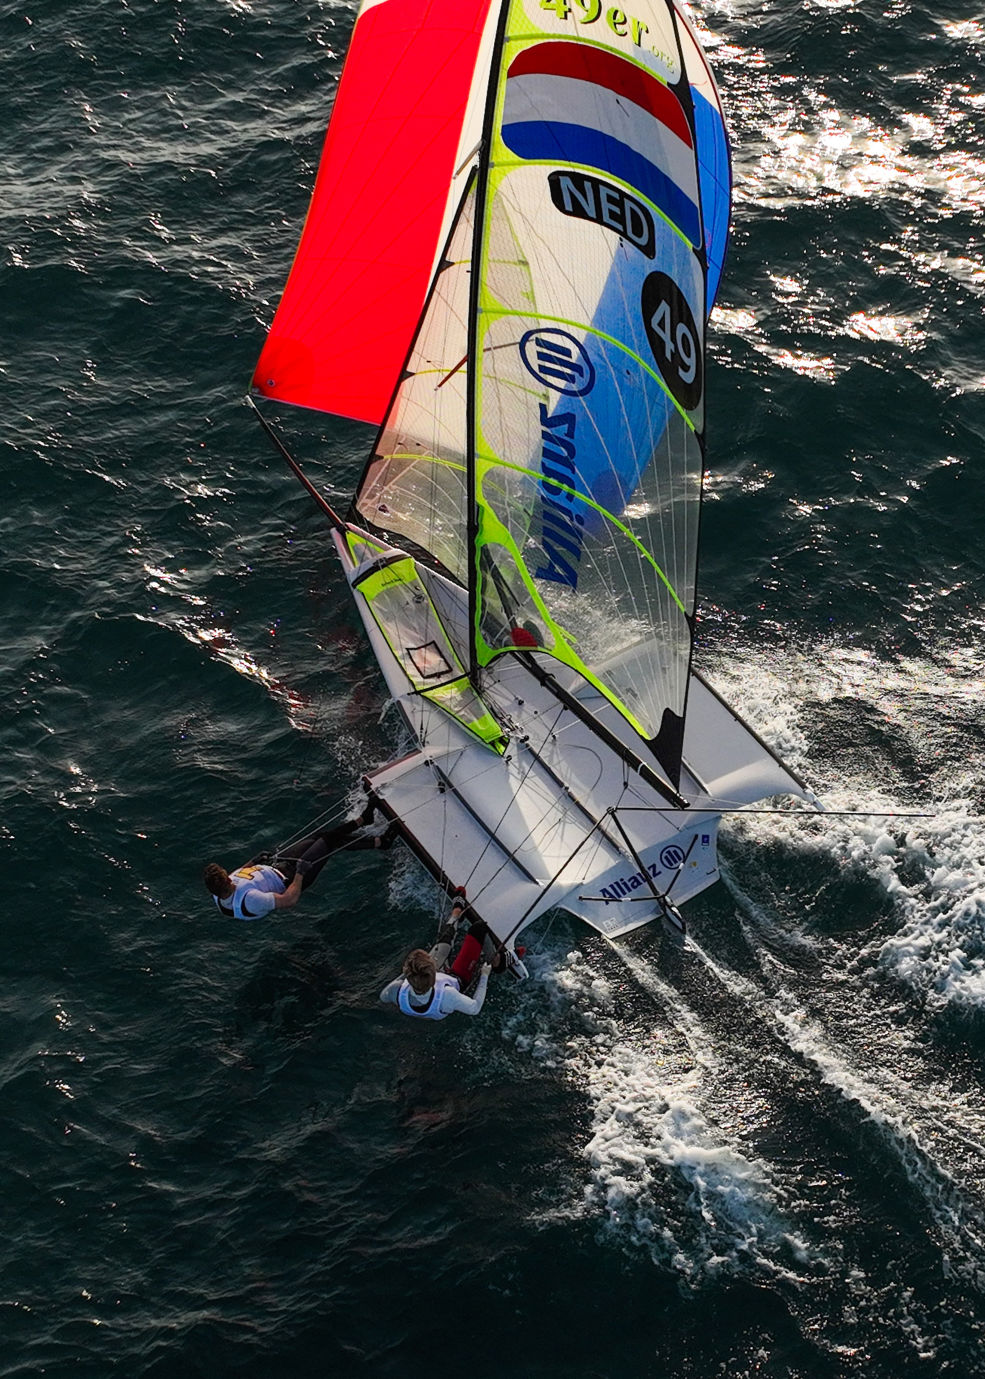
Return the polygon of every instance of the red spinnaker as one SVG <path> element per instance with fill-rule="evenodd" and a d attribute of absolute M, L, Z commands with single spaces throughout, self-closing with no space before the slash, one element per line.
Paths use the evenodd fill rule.
<path fill-rule="evenodd" d="M 360 12 L 344 68 L 309 211 L 293 267 L 252 381 L 255 392 L 277 400 L 380 424 L 415 332 L 428 288 L 490 0 L 382 0 Z"/>

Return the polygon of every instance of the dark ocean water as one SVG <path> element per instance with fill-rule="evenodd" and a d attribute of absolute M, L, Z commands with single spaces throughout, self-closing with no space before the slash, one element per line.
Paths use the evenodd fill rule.
<path fill-rule="evenodd" d="M 229 927 L 211 911 L 198 880 L 205 859 L 239 861 L 350 797 L 362 771 L 398 749 L 396 727 L 317 513 L 272 457 L 241 399 L 293 253 L 353 12 L 348 4 L 283 0 L 68 0 L 0 15 L 6 72 L 2 145 L 3 443 L 0 833 L 7 883 L 0 1023 L 0 1376 L 424 1376 L 450 1362 L 472 1376 L 822 1379 L 985 1374 L 985 753 L 983 691 L 985 24 L 980 5 L 856 0 L 707 0 L 697 10 L 731 118 L 737 187 L 734 237 L 711 341 L 709 479 L 703 529 L 700 665 L 835 808 L 929 808 L 930 820 L 836 819 L 806 826 L 758 816 L 723 830 L 724 882 L 690 907 L 691 941 L 682 952 L 647 930 L 615 948 L 563 917 L 535 932 L 532 982 L 494 989 L 482 1018 L 420 1030 L 380 1010 L 375 995 L 409 946 L 433 933 L 434 890 L 404 854 L 350 856 L 285 920 Z M 312 471 L 345 496 L 368 444 L 362 427 L 292 422 Z"/>

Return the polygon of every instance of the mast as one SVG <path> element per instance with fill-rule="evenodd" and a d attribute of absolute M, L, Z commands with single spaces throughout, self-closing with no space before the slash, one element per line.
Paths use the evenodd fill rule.
<path fill-rule="evenodd" d="M 705 439 L 702 429 L 701 444 L 702 461 L 698 481 L 694 574 L 691 605 L 687 617 L 690 633 L 684 690 L 679 723 L 672 723 L 673 743 L 662 752 L 656 740 L 652 743 L 655 753 L 662 762 L 668 760 L 673 764 L 669 771 L 674 788 L 679 787 L 681 766 L 683 762 L 683 744 L 693 661 L 696 616 L 701 524 L 704 497 Z M 678 96 L 687 115 L 697 145 L 695 109 L 680 32 L 680 21 L 676 6 L 670 3 L 671 18 L 681 66 L 681 76 L 678 85 Z M 703 198 L 699 197 L 698 206 L 700 228 L 700 242 L 695 247 L 695 253 L 703 267 L 707 292 L 708 259 L 706 230 Z M 709 307 L 696 322 L 701 336 L 701 356 L 706 355 Z"/>
<path fill-rule="evenodd" d="M 475 553 L 478 549 L 478 509 L 476 499 L 476 382 L 479 360 L 477 330 L 480 294 L 482 236 L 478 233 L 473 235 L 467 341 L 470 362 L 466 406 L 467 523 L 466 538 L 468 552 Z M 480 228 L 485 218 L 493 121 L 504 37 L 511 0 L 494 0 L 499 6 L 483 120 L 478 169 L 475 226 Z M 473 558 L 469 583 L 469 674 L 477 684 L 480 668 L 477 654 L 478 594 L 481 577 L 477 561 Z"/>

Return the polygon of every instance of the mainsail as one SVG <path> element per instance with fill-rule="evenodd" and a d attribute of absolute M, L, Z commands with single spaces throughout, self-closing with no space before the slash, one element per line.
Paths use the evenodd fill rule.
<path fill-rule="evenodd" d="M 694 607 L 698 516 L 703 458 L 705 253 L 691 103 L 672 8 L 651 4 L 646 19 L 607 24 L 602 34 L 573 18 L 566 3 L 537 12 L 534 30 L 524 3 L 511 4 L 500 59 L 483 209 L 477 304 L 473 429 L 476 509 L 476 659 L 481 666 L 516 644 L 511 628 L 521 628 L 605 693 L 655 750 L 675 786 L 679 779 Z"/>
<path fill-rule="evenodd" d="M 715 880 L 714 839 L 725 786 L 732 804 L 803 787 L 691 670 L 704 435 L 705 326 L 725 261 L 730 191 L 728 144 L 717 90 L 692 28 L 671 0 L 642 0 L 631 13 L 590 0 L 494 0 L 463 17 L 448 1 L 368 0 L 361 9 L 301 246 L 255 377 L 255 392 L 382 423 L 346 521 L 337 522 L 336 546 L 387 682 L 420 744 L 419 752 L 371 775 L 369 783 L 426 865 L 448 884 L 450 837 L 457 866 L 479 881 L 483 912 L 504 941 L 551 904 L 562 903 L 608 933 L 635 927 Z M 628 918 L 623 901 L 649 901 Z"/>

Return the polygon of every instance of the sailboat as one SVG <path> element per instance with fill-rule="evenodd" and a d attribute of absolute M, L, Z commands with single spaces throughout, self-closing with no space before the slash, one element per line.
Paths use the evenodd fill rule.
<path fill-rule="evenodd" d="M 525 928 L 554 907 L 568 911 L 611 939 L 658 919 L 683 933 L 681 906 L 718 879 L 717 836 L 722 814 L 777 795 L 814 797 L 692 665 L 699 518 L 704 460 L 706 326 L 726 259 L 731 189 L 729 144 L 718 90 L 691 23 L 676 0 L 628 0 L 628 10 L 587 0 L 364 0 L 354 28 L 299 249 L 254 375 L 251 396 L 373 423 L 379 431 L 348 511 L 339 514 L 288 452 L 261 408 L 262 423 L 327 515 L 338 556 L 382 674 L 415 746 L 364 776 L 371 795 L 446 893 L 459 884 L 509 954 Z"/>

